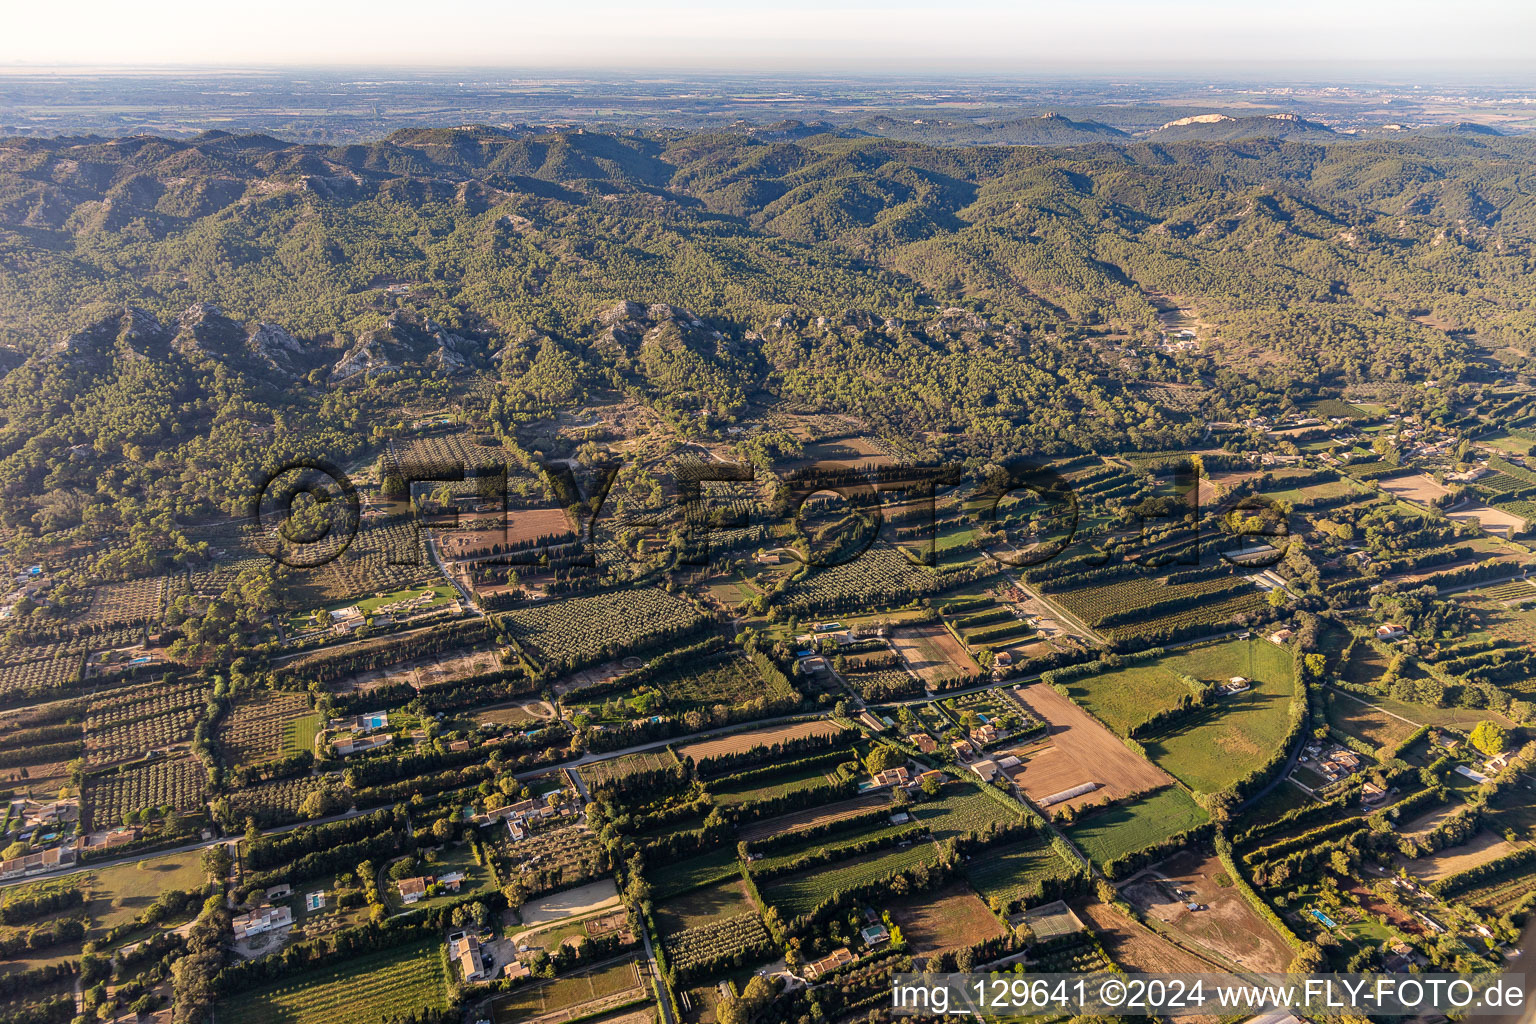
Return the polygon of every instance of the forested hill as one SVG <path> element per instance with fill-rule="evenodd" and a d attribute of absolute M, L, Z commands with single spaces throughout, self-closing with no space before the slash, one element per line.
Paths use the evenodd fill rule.
<path fill-rule="evenodd" d="M 599 389 L 622 388 L 686 430 L 721 430 L 756 399 L 857 413 L 877 429 L 972 456 L 1178 446 L 1200 435 L 1204 425 L 1358 382 L 1439 383 L 1422 397 L 1429 408 L 1455 401 L 1455 384 L 1526 369 L 1534 333 L 1532 141 L 1454 133 L 1388 142 L 1107 142 L 1071 148 L 951 147 L 830 136 L 546 134 L 470 128 L 404 131 L 374 144 L 333 148 L 214 133 L 183 143 L 153 137 L 0 141 L 0 371 L 0 460 L 6 522 L 96 530 L 227 506 L 274 452 L 347 451 L 398 416 L 402 398 L 377 387 L 403 375 L 457 389 L 457 405 L 500 426 Z M 1189 310 L 1199 343 L 1170 348 L 1159 312 Z M 500 382 L 467 391 L 453 381 Z"/>

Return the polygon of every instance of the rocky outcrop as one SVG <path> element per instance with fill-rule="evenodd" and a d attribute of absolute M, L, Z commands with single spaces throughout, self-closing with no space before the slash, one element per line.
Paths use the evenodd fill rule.
<path fill-rule="evenodd" d="M 429 318 L 401 311 L 391 314 L 384 327 L 365 333 L 331 369 L 330 381 L 336 383 L 359 377 L 416 366 L 452 372 L 468 369 L 481 352 L 481 345 L 475 341 L 449 331 Z"/>

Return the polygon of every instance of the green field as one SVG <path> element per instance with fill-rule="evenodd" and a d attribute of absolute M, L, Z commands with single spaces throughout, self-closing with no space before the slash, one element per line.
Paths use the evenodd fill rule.
<path fill-rule="evenodd" d="M 442 607 L 457 599 L 457 593 L 453 586 L 445 583 L 434 587 L 410 588 L 379 595 L 356 602 L 356 606 L 366 615 L 370 615 L 386 606 L 426 596 L 430 599 L 421 605 L 409 610 L 410 615 Z"/>
<path fill-rule="evenodd" d="M 1077 873 L 1077 867 L 1057 854 L 1044 834 L 1036 834 L 1023 841 L 989 849 L 984 856 L 974 858 L 965 868 L 976 890 L 989 902 L 995 900 L 1008 907 L 1018 900 L 1029 904 L 1039 895 L 1042 882 L 1052 879 L 1066 879 Z"/>
<path fill-rule="evenodd" d="M 769 904 L 777 908 L 783 920 L 788 921 L 811 910 L 838 891 L 877 880 L 893 872 L 920 864 L 936 862 L 938 851 L 930 841 L 918 840 L 908 847 L 882 850 L 772 881 L 760 887 L 761 896 Z"/>
<path fill-rule="evenodd" d="M 633 989 L 638 996 L 642 990 L 634 959 L 627 959 L 622 962 L 569 975 L 522 989 L 496 1000 L 492 1005 L 492 1018 L 495 1024 L 512 1024 L 542 1014 L 575 1007 L 597 1000 L 616 996 Z"/>
<path fill-rule="evenodd" d="M 1095 814 L 1067 830 L 1067 836 L 1101 868 L 1111 861 L 1154 844 L 1205 822 L 1208 816 L 1183 789 L 1170 786 L 1151 795 Z"/>
<path fill-rule="evenodd" d="M 941 841 L 965 833 L 977 831 L 994 822 L 1016 822 L 1024 813 L 1021 806 L 1015 814 L 1004 803 L 981 791 L 976 784 L 969 782 L 949 782 L 937 797 L 914 805 L 911 809 L 917 818 L 928 827 L 936 840 Z"/>
<path fill-rule="evenodd" d="M 826 782 L 831 774 L 827 766 L 802 769 L 769 779 L 733 785 L 728 783 L 712 783 L 707 786 L 717 805 L 723 806 L 774 797 L 815 787 Z"/>
<path fill-rule="evenodd" d="M 1179 721 L 1173 730 L 1140 740 L 1150 760 L 1198 792 L 1215 793 L 1223 790 L 1267 762 L 1284 743 L 1290 724 L 1290 705 L 1295 686 L 1288 680 L 1276 681 L 1256 680 L 1253 688 L 1244 693 L 1217 698 L 1216 704 Z"/>
<path fill-rule="evenodd" d="M 111 928 L 130 922 L 143 913 L 161 892 L 170 889 L 190 890 L 202 886 L 207 879 L 200 865 L 199 852 L 192 852 L 156 858 L 94 870 L 88 875 L 74 876 L 82 880 L 88 877 L 91 891 L 90 909 L 93 922 L 93 931 Z"/>
<path fill-rule="evenodd" d="M 720 883 L 693 890 L 684 895 L 671 898 L 657 905 L 655 911 L 655 920 L 658 928 L 664 933 L 677 932 L 754 911 L 751 901 L 745 895 L 744 883 L 737 879 L 729 879 Z"/>
<path fill-rule="evenodd" d="M 282 751 L 285 756 L 301 752 L 313 752 L 316 737 L 322 725 L 321 715 L 311 714 L 284 723 Z"/>
<path fill-rule="evenodd" d="M 1152 713 L 1175 705 L 1191 691 L 1175 674 L 1162 666 L 1160 660 L 1128 666 L 1108 672 L 1073 679 L 1065 684 L 1070 697 L 1088 710 L 1118 734 L 1123 735 L 1131 727 L 1147 718 Z"/>
<path fill-rule="evenodd" d="M 739 875 L 739 865 L 734 846 L 729 846 L 712 852 L 658 866 L 644 872 L 652 890 L 653 898 L 659 901 L 700 886 L 726 878 Z"/>
<path fill-rule="evenodd" d="M 1179 677 L 1184 674 L 1205 682 L 1222 682 L 1239 675 L 1270 683 L 1284 683 L 1288 695 L 1292 676 L 1291 651 L 1257 638 L 1203 645 L 1105 672 L 1070 680 L 1065 684 L 1070 697 L 1121 735 L 1156 711 L 1171 707 L 1192 691 Z"/>
<path fill-rule="evenodd" d="M 441 941 L 433 940 L 352 958 L 337 967 L 292 975 L 289 979 L 241 994 L 215 1007 L 215 1024 L 374 1024 L 388 1015 L 447 1009 L 447 980 Z"/>

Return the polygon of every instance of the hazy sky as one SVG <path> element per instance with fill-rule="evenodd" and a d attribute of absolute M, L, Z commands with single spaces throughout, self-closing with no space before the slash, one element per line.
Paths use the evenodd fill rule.
<path fill-rule="evenodd" d="M 1529 0 L 1340 0 L 1138 2 L 1113 0 L 907 2 L 903 0 L 764 0 L 760 2 L 666 0 L 653 6 L 561 0 L 536 4 L 490 0 L 267 0 L 250 4 L 225 0 L 75 0 L 65 3 L 10 0 L 4 6 L 0 62 L 114 64 L 168 63 L 205 65 L 344 64 L 753 70 L 926 69 L 1024 71 L 1038 64 L 1207 61 L 1324 61 L 1346 68 L 1351 62 L 1439 62 L 1530 61 L 1536 50 L 1536 4 Z"/>

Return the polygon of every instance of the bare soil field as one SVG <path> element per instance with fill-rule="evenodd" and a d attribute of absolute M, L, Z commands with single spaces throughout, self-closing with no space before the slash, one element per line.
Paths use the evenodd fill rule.
<path fill-rule="evenodd" d="M 1477 521 L 1486 532 L 1497 536 L 1508 537 L 1524 528 L 1525 520 L 1521 516 L 1483 504 L 1476 504 L 1446 513 L 1448 519 L 1466 522 Z"/>
<path fill-rule="evenodd" d="M 1234 885 L 1219 886 L 1214 878 L 1224 870 L 1217 856 L 1186 849 L 1139 876 L 1122 890 L 1131 903 L 1164 923 L 1186 940 L 1234 964 L 1254 971 L 1285 972 L 1292 953 L 1280 936 L 1255 912 Z M 1189 901 L 1173 895 L 1168 883 L 1195 894 Z M 1188 901 L 1204 905 L 1207 909 L 1191 912 L 1187 907 Z"/>
<path fill-rule="evenodd" d="M 1449 489 L 1423 473 L 1379 480 L 1382 490 L 1402 498 L 1424 504 L 1431 502 L 1435 499 L 1451 493 Z"/>
<path fill-rule="evenodd" d="M 696 762 L 748 750 L 760 745 L 770 745 L 788 740 L 811 736 L 832 735 L 839 731 L 839 727 L 830 721 L 820 719 L 788 725 L 753 730 L 698 742 L 678 748 L 679 757 L 692 757 Z"/>
<path fill-rule="evenodd" d="M 610 661 L 571 674 L 556 681 L 552 686 L 556 694 L 563 694 L 576 687 L 609 680 L 621 675 L 627 668 L 618 661 Z"/>
<path fill-rule="evenodd" d="M 436 538 L 443 555 L 451 559 L 482 557 L 494 553 L 499 545 L 503 551 L 509 546 L 549 538 L 551 543 L 561 543 L 574 538 L 569 521 L 561 509 L 509 509 L 504 516 L 501 512 L 461 516 L 457 528 L 436 531 Z"/>
<path fill-rule="evenodd" d="M 1407 822 L 1399 825 L 1398 830 L 1402 835 L 1414 835 L 1427 832 L 1433 829 L 1443 821 L 1466 806 L 1458 801 L 1453 801 L 1445 805 L 1438 807 L 1414 818 Z"/>
<path fill-rule="evenodd" d="M 915 956 L 921 958 L 963 948 L 983 940 L 1004 934 L 1003 926 L 978 895 L 967 886 L 961 884 L 948 887 L 941 891 L 898 901 L 889 905 L 893 920 L 899 925 Z"/>
<path fill-rule="evenodd" d="M 964 675 L 978 673 L 980 669 L 961 644 L 939 623 L 926 623 L 892 630 L 891 644 L 909 668 L 927 682 L 946 675 Z"/>
<path fill-rule="evenodd" d="M 419 659 L 408 663 L 353 676 L 342 685 L 341 689 L 366 691 L 388 683 L 404 682 L 419 690 L 461 679 L 496 671 L 501 668 L 498 653 L 490 648 L 479 648 L 463 652 Z"/>
<path fill-rule="evenodd" d="M 548 703 L 541 700 L 528 700 L 479 710 L 475 714 L 475 722 L 502 725 L 518 725 L 532 721 L 549 721 L 555 717 L 555 709 Z"/>
<path fill-rule="evenodd" d="M 1380 747 L 1399 744 L 1413 734 L 1418 727 L 1414 724 L 1388 714 L 1368 703 L 1340 691 L 1329 691 L 1329 720 L 1342 731 L 1375 746 Z"/>
<path fill-rule="evenodd" d="M 1117 965 L 1130 972 L 1159 974 L 1208 973 L 1215 969 L 1212 964 L 1179 947 L 1106 904 L 1093 902 L 1073 907 L 1078 916 L 1096 932 L 1105 949 Z M 1181 1017 L 1178 1019 L 1215 1023 L 1216 1017 Z"/>
<path fill-rule="evenodd" d="M 1402 866 L 1423 882 L 1433 882 L 1514 852 L 1518 848 L 1493 832 L 1484 830 L 1474 835 L 1472 839 L 1461 845 L 1444 849 L 1428 856 L 1405 862 Z"/>
<path fill-rule="evenodd" d="M 1047 726 L 1049 745 L 1020 755 L 1026 760 L 1023 772 L 1015 778 L 1033 802 L 1088 782 L 1098 782 L 1100 788 L 1054 805 L 1059 808 L 1100 801 L 1106 796 L 1117 800 L 1172 784 L 1172 777 L 1134 753 L 1088 713 L 1043 682 L 1015 689 L 1014 696 Z"/>
<path fill-rule="evenodd" d="M 553 894 L 526 903 L 519 909 L 523 925 L 530 928 L 535 926 L 594 911 L 618 904 L 619 899 L 615 881 L 610 877 L 572 889 Z"/>
<path fill-rule="evenodd" d="M 754 822 L 738 830 L 738 839 L 750 842 L 778 834 L 791 832 L 836 821 L 868 810 L 874 807 L 889 805 L 889 798 L 882 793 L 811 808 L 789 814 Z"/>

